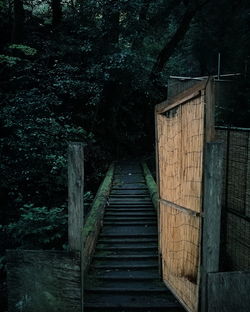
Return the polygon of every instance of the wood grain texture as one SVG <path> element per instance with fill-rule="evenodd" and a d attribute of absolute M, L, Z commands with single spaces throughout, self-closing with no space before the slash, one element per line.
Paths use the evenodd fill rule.
<path fill-rule="evenodd" d="M 205 88 L 207 84 L 207 80 L 203 81 L 201 81 L 197 82 L 191 87 L 178 94 L 173 97 L 169 98 L 165 101 L 161 103 L 156 106 L 156 112 L 160 114 L 160 113 L 164 113 L 165 111 L 169 110 L 169 106 L 174 107 L 183 103 L 185 103 L 192 98 L 197 96 L 197 92 L 199 92 Z"/>
<path fill-rule="evenodd" d="M 247 179 L 246 184 L 246 199 L 245 210 L 246 216 L 250 218 L 250 130 L 248 133 L 247 149 L 248 153 L 247 160 L 246 179 Z"/>
<path fill-rule="evenodd" d="M 73 142 L 69 144 L 68 151 L 68 241 L 70 250 L 80 251 L 82 247 L 82 234 L 84 218 L 84 205 L 83 201 L 84 195 L 84 153 L 83 149 L 84 147 L 83 143 Z"/>
<path fill-rule="evenodd" d="M 80 312 L 81 310 L 80 252 L 47 251 L 29 250 L 9 250 L 7 253 L 7 270 L 8 298 L 9 312 L 66 312 L 70 311 L 75 312 Z"/>
<path fill-rule="evenodd" d="M 155 209 L 157 210 L 158 206 L 158 195 L 157 186 L 151 173 L 146 163 L 144 162 L 142 162 L 142 166 L 143 172 L 145 179 L 150 195 L 151 199 Z"/>
<path fill-rule="evenodd" d="M 185 77 L 178 79 L 179 78 L 170 77 L 168 80 L 168 98 L 172 98 L 193 86 L 197 84 L 197 79 L 188 79 L 188 76 L 185 80 Z"/>
<path fill-rule="evenodd" d="M 209 299 L 208 302 L 208 308 L 207 312 L 234 312 L 236 311 L 241 312 L 245 312 L 249 311 L 250 303 L 250 295 L 249 297 L 250 289 L 250 272 L 223 272 L 219 273 L 208 273 L 208 293 L 207 295 Z"/>
<path fill-rule="evenodd" d="M 216 100 L 215 95 L 216 84 L 214 80 L 210 79 L 207 82 L 206 89 L 207 90 L 203 91 L 205 95 L 205 103 L 206 107 L 205 112 L 205 132 L 206 142 L 211 142 L 215 140 L 215 104 Z"/>
<path fill-rule="evenodd" d="M 203 208 L 204 212 L 203 233 L 203 257 L 202 263 L 203 269 L 207 272 L 217 272 L 219 269 L 220 238 L 221 210 L 222 187 L 223 169 L 223 147 L 222 143 L 207 143 L 206 148 L 205 160 L 204 187 L 204 199 Z"/>
<path fill-rule="evenodd" d="M 205 157 L 204 180 L 204 196 L 203 209 L 204 213 L 203 226 L 202 251 L 202 311 L 206 312 L 207 298 L 207 287 L 206 289 L 207 281 L 207 273 L 212 272 L 219 272 L 220 250 L 221 215 L 222 184 L 223 174 L 223 143 L 207 143 L 206 146 Z"/>
<path fill-rule="evenodd" d="M 86 272 L 90 263 L 95 250 L 97 239 L 103 223 L 104 209 L 107 203 L 108 198 L 111 188 L 113 179 L 114 171 L 114 164 L 111 165 L 102 183 L 99 188 L 97 193 L 94 199 L 89 213 L 83 228 L 83 243 L 82 266 L 82 270 L 84 274 Z"/>

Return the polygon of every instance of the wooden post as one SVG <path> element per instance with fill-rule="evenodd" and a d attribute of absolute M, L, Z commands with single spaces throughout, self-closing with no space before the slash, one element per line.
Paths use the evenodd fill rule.
<path fill-rule="evenodd" d="M 159 159 L 159 147 L 158 122 L 158 116 L 157 107 L 155 107 L 154 115 L 155 119 L 155 144 L 156 164 L 156 176 L 157 196 L 157 204 L 156 208 L 157 212 L 157 221 L 158 241 L 158 257 L 159 271 L 159 275 L 162 280 L 163 280 L 162 263 L 161 241 L 160 224 L 160 205 L 159 201 L 160 195 L 160 178 Z"/>
<path fill-rule="evenodd" d="M 218 142 L 206 143 L 205 160 L 204 185 L 204 190 L 203 211 L 204 215 L 203 226 L 202 255 L 202 272 L 201 305 L 201 311 L 203 312 L 207 311 L 207 274 L 213 272 L 219 272 L 220 239 L 221 223 L 221 210 L 222 188 L 223 166 L 223 144 Z"/>
<path fill-rule="evenodd" d="M 84 196 L 84 144 L 77 142 L 70 142 L 68 148 L 68 237 L 69 249 L 73 251 L 80 251 L 81 255 L 81 312 L 85 311 L 84 310 L 84 300 L 83 296 L 84 284 L 83 259 L 83 234 L 84 212 L 84 204 L 83 200 Z"/>
<path fill-rule="evenodd" d="M 81 251 L 83 246 L 82 245 L 83 220 L 84 218 L 84 205 L 83 201 L 84 191 L 84 154 L 83 143 L 73 142 L 69 143 L 68 152 L 68 241 L 70 250 L 75 251 Z"/>

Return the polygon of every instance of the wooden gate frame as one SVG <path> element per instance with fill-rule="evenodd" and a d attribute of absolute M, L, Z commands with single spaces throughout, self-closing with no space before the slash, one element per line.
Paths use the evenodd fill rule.
<path fill-rule="evenodd" d="M 210 272 L 219 272 L 220 237 L 221 215 L 221 195 L 222 191 L 220 186 L 222 185 L 222 177 L 223 147 L 221 143 L 213 143 L 215 136 L 215 129 L 214 125 L 215 121 L 214 115 L 215 105 L 215 97 L 214 82 L 211 78 L 207 80 L 199 82 L 192 87 L 178 95 L 163 102 L 156 106 L 155 111 L 155 125 L 156 147 L 156 173 L 159 197 L 160 195 L 159 148 L 158 143 L 157 115 L 171 109 L 179 106 L 198 96 L 205 95 L 205 126 L 203 162 L 203 195 L 202 211 L 201 215 L 202 219 L 202 229 L 200 235 L 200 270 L 198 273 L 198 285 L 199 293 L 197 297 L 198 302 L 196 310 L 207 311 L 207 277 Z M 158 202 L 158 233 L 160 237 L 160 211 Z M 161 239 L 160 239 L 159 250 L 159 260 L 162 264 L 161 255 Z M 188 311 L 191 311 L 186 305 L 180 297 L 178 299 Z"/>

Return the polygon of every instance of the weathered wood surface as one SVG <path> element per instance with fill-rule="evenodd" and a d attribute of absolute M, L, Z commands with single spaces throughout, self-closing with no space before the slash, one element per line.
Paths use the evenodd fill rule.
<path fill-rule="evenodd" d="M 207 282 L 208 284 L 208 291 L 207 295 L 208 299 L 208 308 L 207 312 L 245 312 L 249 311 L 250 303 L 250 272 L 221 272 L 219 273 L 209 273 Z"/>
<path fill-rule="evenodd" d="M 201 247 L 203 207 L 204 157 L 205 143 L 214 140 L 214 118 L 215 94 L 214 81 L 207 79 L 203 81 L 197 81 L 194 85 L 177 95 L 158 105 L 155 110 L 157 126 L 156 133 L 156 141 L 158 160 L 158 176 L 160 211 L 160 242 L 162 257 L 163 277 L 165 282 L 173 291 L 178 298 L 185 306 L 188 311 L 197 311 L 199 303 Z"/>
<path fill-rule="evenodd" d="M 111 188 L 113 179 L 114 171 L 114 164 L 112 164 L 109 169 L 101 185 L 100 186 L 92 204 L 91 208 L 83 228 L 83 250 L 82 269 L 85 273 L 91 261 L 93 254 L 95 250 L 96 242 L 101 228 L 103 223 L 104 209 L 107 203 L 108 198 Z"/>
<path fill-rule="evenodd" d="M 221 219 L 221 208 L 222 188 L 223 166 L 223 143 L 207 143 L 206 148 L 205 163 L 204 186 L 204 196 L 203 211 L 204 215 L 203 230 L 203 254 L 202 265 L 206 272 L 217 272 L 219 269 L 219 259 Z"/>
<path fill-rule="evenodd" d="M 144 162 L 142 162 L 142 165 L 143 171 L 147 186 L 149 190 L 150 196 L 153 203 L 155 209 L 157 210 L 158 206 L 158 195 L 157 186 L 155 181 L 146 163 Z"/>
<path fill-rule="evenodd" d="M 160 210 L 159 208 L 160 222 L 160 242 L 162 257 L 162 267 L 164 281 L 173 291 L 178 298 L 185 306 L 188 311 L 197 311 L 198 305 L 200 252 L 201 244 L 201 226 L 203 186 L 203 170 L 204 144 L 208 132 L 206 128 L 213 127 L 213 123 L 206 116 L 207 110 L 210 109 L 209 115 L 212 119 L 213 110 L 209 107 L 213 102 L 206 93 L 211 92 L 207 85 L 207 81 L 197 82 L 197 83 L 187 90 L 163 103 L 159 104 L 156 109 L 157 137 L 158 166 L 159 170 L 158 177 Z"/>
<path fill-rule="evenodd" d="M 215 140 L 215 104 L 216 100 L 215 95 L 215 88 L 216 84 L 214 80 L 209 79 L 207 82 L 205 91 L 206 92 L 202 91 L 205 95 L 205 103 L 206 107 L 205 120 L 205 138 L 206 142 L 211 142 Z"/>
<path fill-rule="evenodd" d="M 226 265 L 228 269 L 239 270 L 250 270 L 250 221 L 244 218 L 233 213 L 227 212 L 226 228 L 226 238 L 225 255 L 226 259 L 224 259 Z"/>
<path fill-rule="evenodd" d="M 250 133 L 250 129 L 238 128 L 217 127 L 216 137 L 224 143 L 224 165 L 223 188 L 223 198 L 222 202 L 223 210 L 223 218 L 222 223 L 223 227 L 222 246 L 222 264 L 224 270 L 250 270 L 250 212 Z"/>
<path fill-rule="evenodd" d="M 204 195 L 203 210 L 204 218 L 203 222 L 202 257 L 202 311 L 206 312 L 206 301 L 207 297 L 206 294 L 207 290 L 206 288 L 207 282 L 206 284 L 207 273 L 212 272 L 219 272 L 220 248 L 221 215 L 222 184 L 223 174 L 223 143 L 207 143 L 206 146 L 205 157 L 204 180 Z"/>
<path fill-rule="evenodd" d="M 84 193 L 84 153 L 83 149 L 84 147 L 83 143 L 73 142 L 69 144 L 68 151 L 68 241 L 70 250 L 80 251 L 82 246 L 82 233 L 84 217 L 84 205 L 83 201 Z"/>
<path fill-rule="evenodd" d="M 200 93 L 201 90 L 205 89 L 207 82 L 208 81 L 198 81 L 200 82 L 196 82 L 194 86 L 185 90 L 179 94 L 175 96 L 170 98 L 163 102 L 157 105 L 156 106 L 156 113 L 163 113 L 170 109 L 171 109 L 177 106 L 185 103 L 191 99 L 197 97 Z"/>
<path fill-rule="evenodd" d="M 197 79 L 193 79 L 190 77 L 170 77 L 168 80 L 168 98 L 174 97 L 175 96 L 181 93 L 187 89 L 188 89 L 194 85 L 198 84 L 197 83 Z"/>
<path fill-rule="evenodd" d="M 53 251 L 23 250 L 9 250 L 7 253 L 7 270 L 8 298 L 9 312 L 81 312 L 80 260 L 80 253 L 76 252 Z"/>

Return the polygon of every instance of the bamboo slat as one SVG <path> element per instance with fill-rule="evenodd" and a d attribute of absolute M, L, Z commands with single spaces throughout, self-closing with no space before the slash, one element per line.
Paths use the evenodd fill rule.
<path fill-rule="evenodd" d="M 172 111 L 166 116 L 162 114 L 158 114 L 157 119 L 158 126 L 159 154 L 160 187 L 160 196 L 161 198 L 192 210 L 200 212 L 201 206 L 202 172 L 203 151 L 204 141 L 204 98 L 202 96 L 191 100 L 184 105 L 180 106 Z"/>
<path fill-rule="evenodd" d="M 162 203 L 160 204 L 161 214 L 161 242 L 163 263 L 162 264 L 163 278 L 167 285 L 172 289 L 174 289 L 176 295 L 182 299 L 184 305 L 191 311 L 196 311 L 198 303 L 197 299 L 198 285 L 198 280 L 199 252 L 197 253 L 199 249 L 200 225 L 200 217 L 187 215 L 172 207 Z"/>
<path fill-rule="evenodd" d="M 241 217 L 231 213 L 227 213 L 227 231 L 226 248 L 226 252 L 229 269 L 245 271 L 250 270 L 250 222 L 247 220 Z"/>
<path fill-rule="evenodd" d="M 249 129 L 225 128 L 218 128 L 216 132 L 216 137 L 224 143 L 224 164 L 223 203 L 225 219 L 224 220 L 223 247 L 224 251 L 222 255 L 222 261 L 228 270 L 250 270 L 250 224 L 249 220 L 250 214 L 250 154 L 249 150 L 250 146 L 250 133 Z"/>
<path fill-rule="evenodd" d="M 166 108 L 162 103 L 156 110 L 157 132 L 158 160 L 159 173 L 158 177 L 160 206 L 160 242 L 162 257 L 162 271 L 164 281 L 182 302 L 188 311 L 198 311 L 199 275 L 199 269 L 201 246 L 200 240 L 201 234 L 202 196 L 203 163 L 204 143 L 206 134 L 205 131 L 206 118 L 205 113 L 206 105 L 205 100 L 204 83 L 196 85 L 192 88 L 168 103 Z"/>
<path fill-rule="evenodd" d="M 228 189 L 227 193 L 228 195 L 227 204 L 227 208 L 232 209 L 240 213 L 244 214 L 245 212 L 246 189 L 247 177 L 247 169 L 248 147 L 248 133 L 246 132 L 230 131 L 230 136 L 228 152 L 229 153 L 228 166 Z"/>

